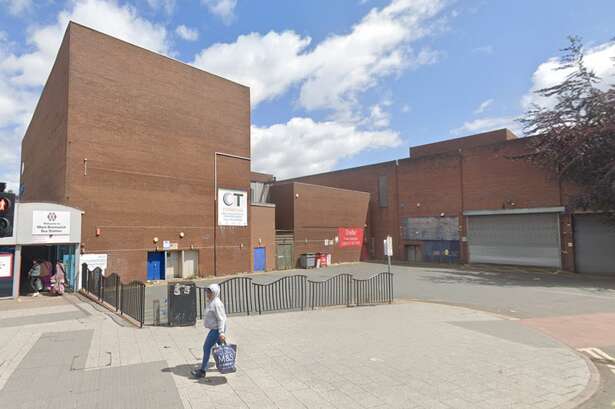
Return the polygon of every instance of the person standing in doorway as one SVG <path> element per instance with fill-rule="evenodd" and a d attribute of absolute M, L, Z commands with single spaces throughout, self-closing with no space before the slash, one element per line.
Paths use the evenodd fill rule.
<path fill-rule="evenodd" d="M 39 259 L 33 259 L 32 266 L 28 272 L 29 282 L 30 280 L 30 286 L 33 292 L 31 296 L 38 296 L 39 292 L 42 288 L 42 285 L 40 277 L 41 273 L 41 265 Z"/>
<path fill-rule="evenodd" d="M 220 293 L 220 288 L 218 284 L 211 284 L 206 290 L 207 302 L 205 310 L 204 325 L 209 331 L 206 337 L 203 348 L 203 359 L 200 368 L 193 370 L 192 375 L 196 378 L 205 378 L 207 370 L 212 348 L 217 344 L 225 343 L 226 317 L 225 307 L 219 297 Z"/>

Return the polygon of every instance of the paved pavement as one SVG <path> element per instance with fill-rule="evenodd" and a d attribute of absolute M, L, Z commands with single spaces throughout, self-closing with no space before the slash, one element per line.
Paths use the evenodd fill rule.
<path fill-rule="evenodd" d="M 394 265 L 391 270 L 395 275 L 395 296 L 399 299 L 415 300 L 464 306 L 520 319 L 520 323 L 557 339 L 573 348 L 578 349 L 597 366 L 602 376 L 598 393 L 583 409 L 615 408 L 615 374 L 608 365 L 615 365 L 590 354 L 587 349 L 597 349 L 610 356 L 615 358 L 615 275 L 611 277 L 590 276 L 518 267 L 490 266 L 435 266 L 431 265 L 415 266 Z M 335 273 L 350 272 L 359 277 L 366 277 L 373 273 L 386 270 L 386 265 L 371 263 L 359 263 L 333 266 L 327 269 L 309 270 L 298 270 L 263 274 L 253 277 L 257 281 L 269 281 L 285 274 L 306 274 L 313 279 L 323 279 Z"/>
<path fill-rule="evenodd" d="M 211 369 L 209 384 L 190 379 L 187 373 L 199 362 L 204 331 L 201 326 L 180 328 L 152 327 L 141 329 L 121 325 L 111 315 L 69 294 L 62 299 L 67 302 L 38 307 L 35 301 L 27 308 L 11 308 L 16 302 L 0 302 L 0 345 L 0 407 L 21 408 L 209 408 L 490 408 L 573 408 L 595 389 L 597 382 L 593 368 L 582 355 L 518 320 L 470 309 L 425 302 L 404 302 L 373 307 L 335 308 L 312 311 L 231 317 L 228 338 L 239 345 L 237 373 L 223 376 Z M 58 320 L 59 313 L 71 318 Z"/>

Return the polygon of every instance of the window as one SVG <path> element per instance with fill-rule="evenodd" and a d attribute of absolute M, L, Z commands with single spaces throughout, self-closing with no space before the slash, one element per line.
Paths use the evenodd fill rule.
<path fill-rule="evenodd" d="M 379 202 L 379 206 L 384 208 L 388 207 L 388 179 L 386 175 L 382 176 L 379 176 L 378 181 L 378 190 Z"/>

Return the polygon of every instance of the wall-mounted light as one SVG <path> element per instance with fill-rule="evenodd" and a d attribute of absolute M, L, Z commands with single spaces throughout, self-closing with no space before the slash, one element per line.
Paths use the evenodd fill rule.
<path fill-rule="evenodd" d="M 258 241 L 259 245 L 263 244 L 262 243 L 262 238 L 259 238 Z"/>
<path fill-rule="evenodd" d="M 96 230 L 95 235 L 96 233 L 96 235 L 98 238 L 101 234 L 101 229 L 97 227 Z"/>
<path fill-rule="evenodd" d="M 421 207 L 421 203 L 419 201 L 416 205 L 417 208 Z"/>
<path fill-rule="evenodd" d="M 153 243 L 158 243 L 159 242 L 159 238 L 158 237 L 154 237 L 153 239 Z"/>
<path fill-rule="evenodd" d="M 299 198 L 299 194 L 297 192 L 295 195 L 295 198 Z"/>
<path fill-rule="evenodd" d="M 444 217 L 445 215 L 445 214 L 443 211 L 441 214 L 440 212 L 440 217 Z"/>
<path fill-rule="evenodd" d="M 180 232 L 179 235 L 180 238 L 184 238 L 185 235 L 184 232 Z"/>

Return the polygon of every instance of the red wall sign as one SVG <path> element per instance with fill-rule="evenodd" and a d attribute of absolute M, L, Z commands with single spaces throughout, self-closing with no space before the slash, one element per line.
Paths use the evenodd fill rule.
<path fill-rule="evenodd" d="M 341 247 L 362 247 L 363 243 L 364 229 L 359 227 L 355 228 L 344 228 L 340 227 L 338 230 L 338 235 L 339 239 L 338 246 Z"/>

